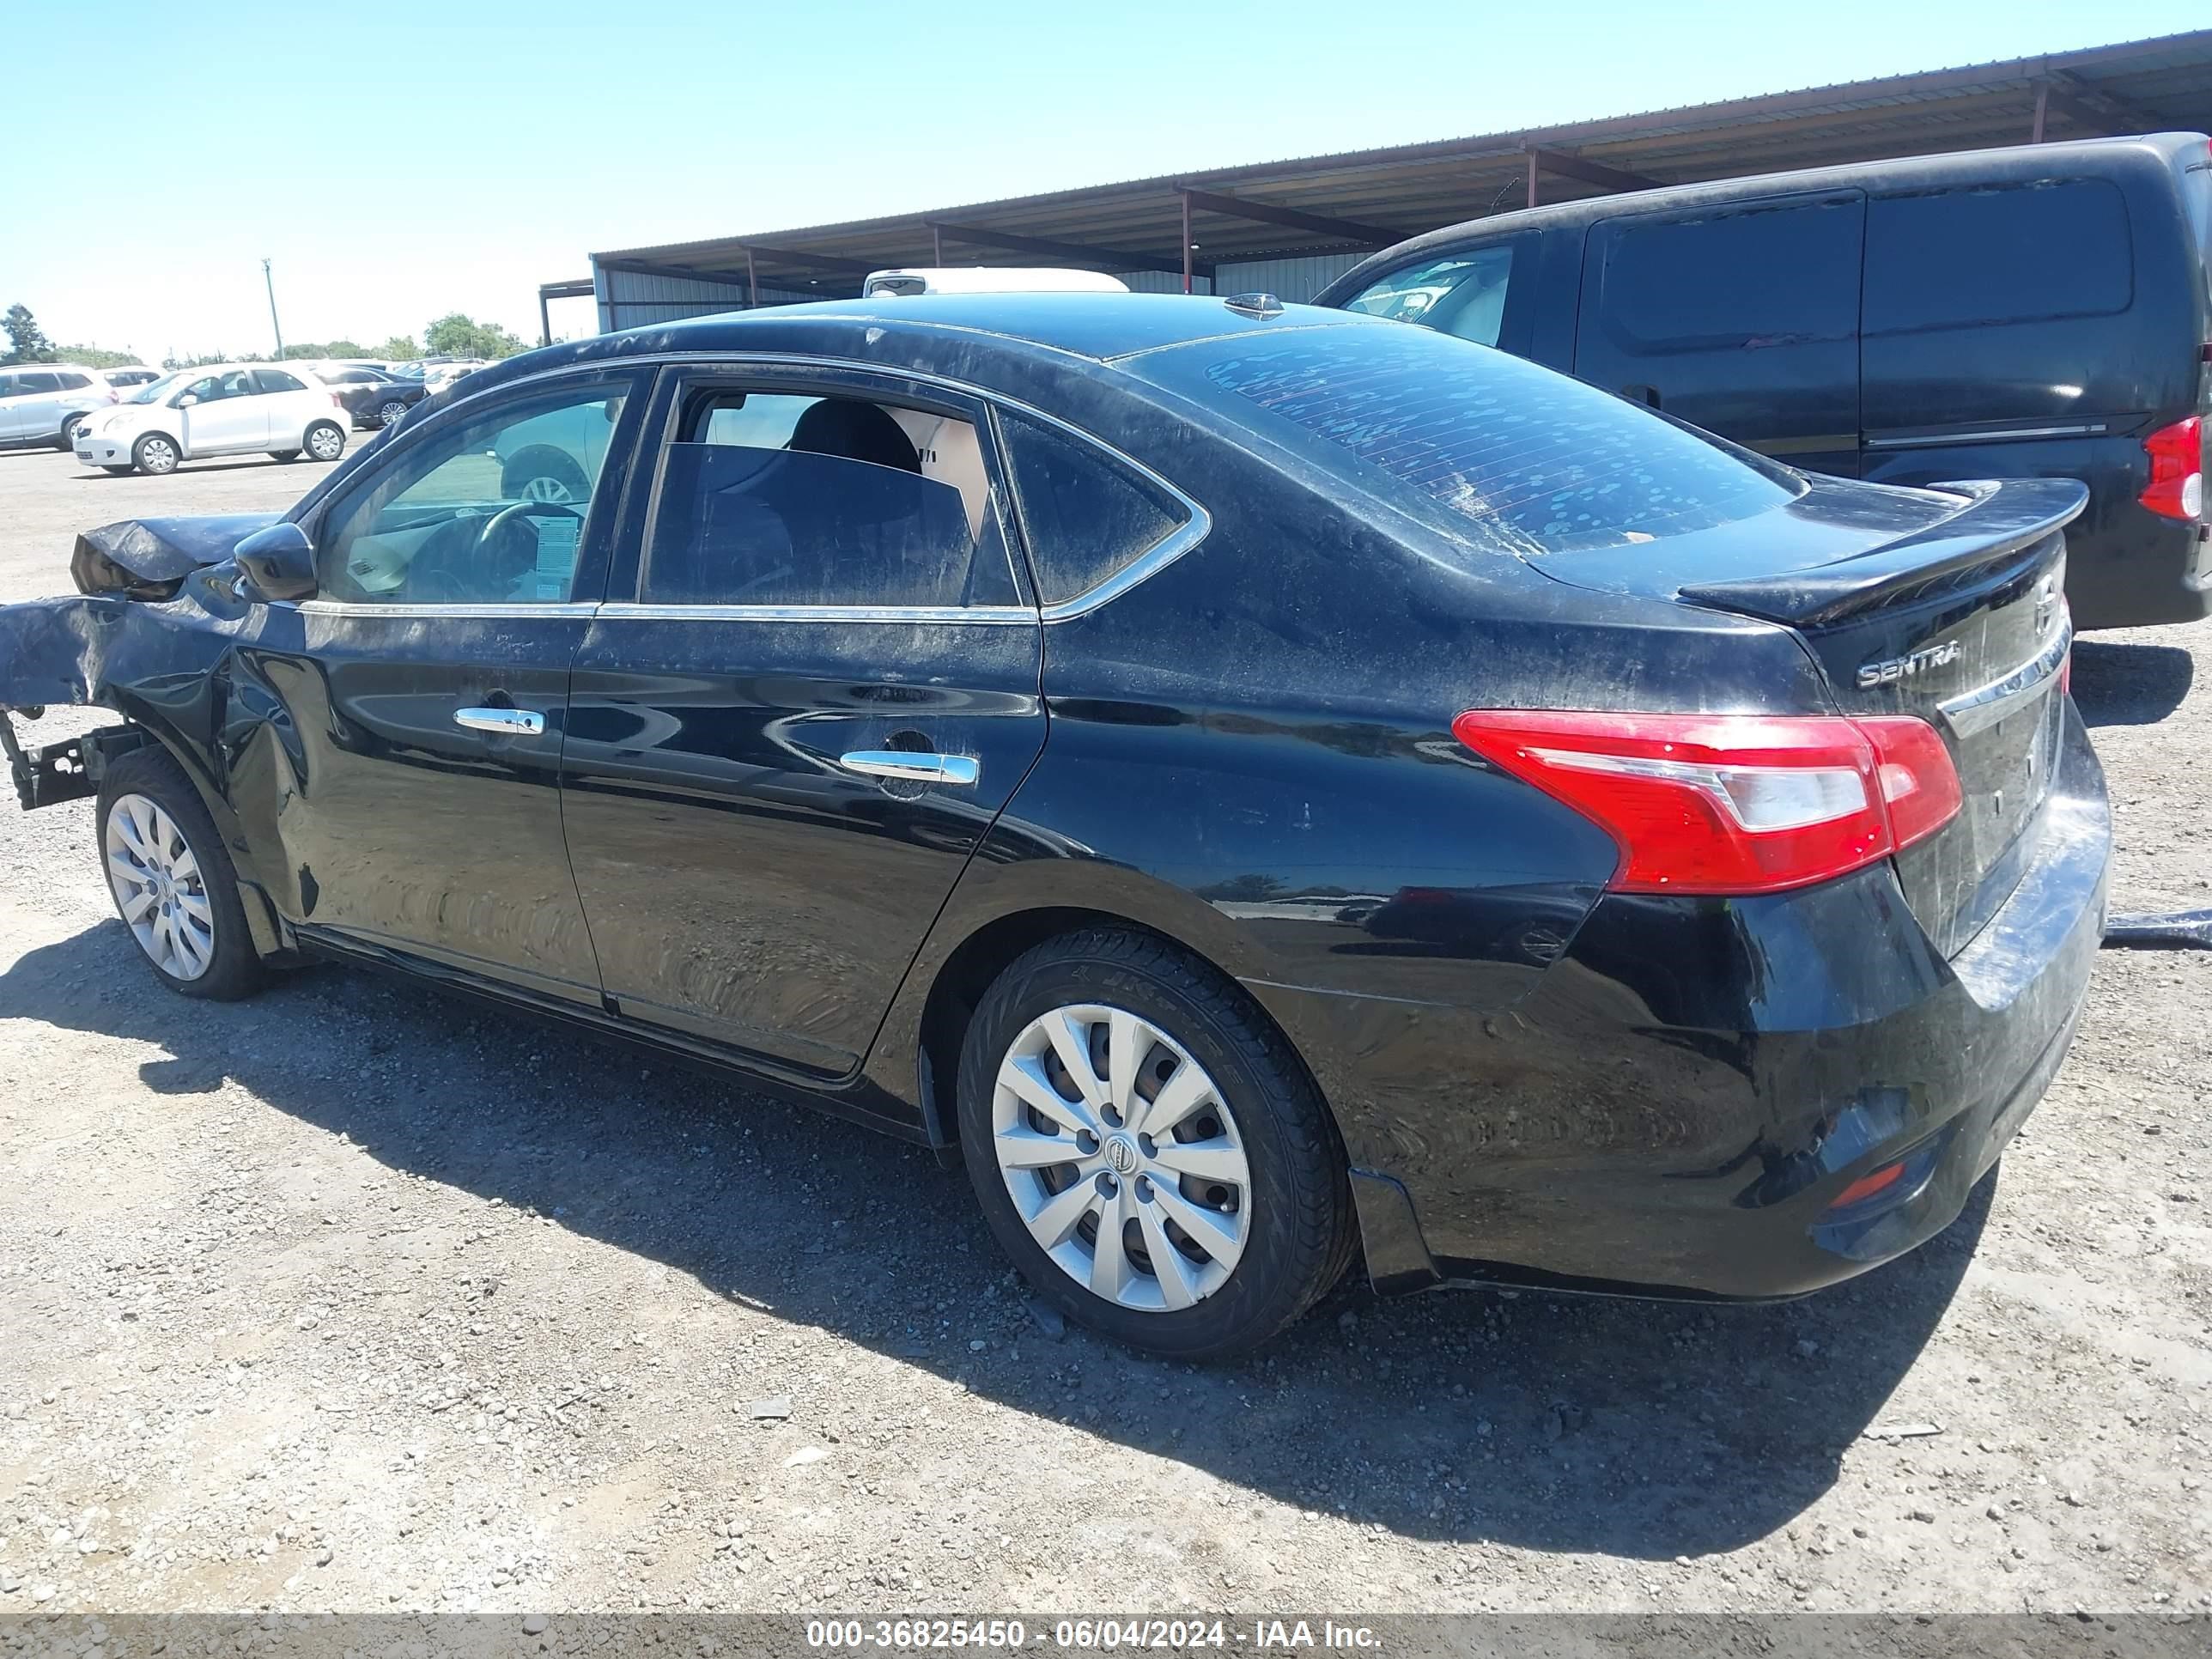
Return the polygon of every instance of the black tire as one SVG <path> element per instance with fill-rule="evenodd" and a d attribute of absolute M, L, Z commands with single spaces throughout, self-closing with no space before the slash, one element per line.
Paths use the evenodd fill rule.
<path fill-rule="evenodd" d="M 265 969 L 255 949 L 242 908 L 231 859 L 198 792 L 173 758 L 165 751 L 149 745 L 122 756 L 104 773 L 98 800 L 94 839 L 106 862 L 111 814 L 120 799 L 135 794 L 155 803 L 174 824 L 198 864 L 203 895 L 213 914 L 213 950 L 206 969 L 195 977 L 182 977 L 156 963 L 133 933 L 133 948 L 157 979 L 180 995 L 214 1000 L 234 1000 L 253 994 L 265 981 Z M 114 879 L 109 879 L 111 896 L 128 929 L 131 926 Z"/>
<path fill-rule="evenodd" d="M 303 434 L 304 446 L 307 453 L 319 462 L 333 462 L 343 457 L 347 441 L 346 430 L 334 421 L 320 420 L 309 423 Z M 326 455 L 318 452 L 319 437 L 332 452 Z"/>
<path fill-rule="evenodd" d="M 986 992 L 965 1036 L 957 1105 L 963 1158 L 991 1231 L 1038 1296 L 1066 1315 L 1133 1347 L 1180 1360 L 1207 1361 L 1234 1358 L 1261 1346 L 1303 1316 L 1344 1273 L 1356 1243 L 1345 1160 L 1331 1118 L 1312 1081 L 1280 1034 L 1226 976 L 1167 942 L 1136 932 L 1102 929 L 1065 935 L 1036 946 L 1008 967 Z M 1240 1258 L 1220 1286 L 1189 1307 L 1167 1312 L 1129 1308 L 1096 1294 L 1066 1272 L 1032 1236 L 1017 1208 L 994 1156 L 992 1107 L 1000 1062 L 1025 1027 L 1054 1007 L 1093 1002 L 1135 1014 L 1180 1044 L 1207 1073 L 1234 1121 L 1250 1168 L 1251 1230 Z"/>
<path fill-rule="evenodd" d="M 73 453 L 72 431 L 88 417 L 88 411 L 74 411 L 64 419 L 54 441 L 55 449 L 65 453 Z"/>
<path fill-rule="evenodd" d="M 397 427 L 404 420 L 409 411 L 409 405 L 397 398 L 385 400 L 378 408 L 374 425 L 380 428 Z"/>
<path fill-rule="evenodd" d="M 501 489 L 502 499 L 512 501 L 527 498 L 582 506 L 591 494 L 590 482 L 577 462 L 563 451 L 547 445 L 532 445 L 520 451 L 504 464 Z M 532 491 L 531 485 L 545 482 L 558 486 L 558 492 Z"/>
<path fill-rule="evenodd" d="M 102 465 L 100 470 L 112 476 L 120 477 L 130 476 L 136 469 L 131 465 Z"/>
<path fill-rule="evenodd" d="M 302 452 L 298 449 L 283 449 L 268 452 L 270 458 L 276 462 L 288 464 L 298 460 Z"/>
<path fill-rule="evenodd" d="M 137 441 L 132 451 L 134 469 L 148 476 L 167 476 L 176 470 L 181 460 L 180 449 L 176 441 L 163 434 L 147 434 Z"/>

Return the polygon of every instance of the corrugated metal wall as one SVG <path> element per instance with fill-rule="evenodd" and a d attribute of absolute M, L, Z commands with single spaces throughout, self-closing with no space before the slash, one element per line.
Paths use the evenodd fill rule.
<path fill-rule="evenodd" d="M 742 279 L 732 283 L 698 278 L 667 276 L 595 267 L 593 276 L 601 331 L 605 332 L 743 308 L 748 302 L 748 288 Z M 763 288 L 760 295 L 763 303 L 795 303 L 817 298 L 814 294 Z"/>
<path fill-rule="evenodd" d="M 1195 293 L 1230 295 L 1256 292 L 1272 293 L 1286 303 L 1305 303 L 1329 283 L 1366 257 L 1363 252 L 1344 252 L 1219 264 L 1210 283 L 1203 275 L 1194 279 Z M 1177 274 L 1146 270 L 1115 274 L 1134 292 L 1180 293 L 1182 281 Z"/>

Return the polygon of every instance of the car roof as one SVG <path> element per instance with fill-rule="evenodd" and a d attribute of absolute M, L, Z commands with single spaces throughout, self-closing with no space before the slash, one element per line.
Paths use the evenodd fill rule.
<path fill-rule="evenodd" d="M 974 347 L 985 337 L 1002 347 L 1007 358 L 1073 358 L 1105 365 L 1141 354 L 1205 341 L 1281 333 L 1297 329 L 1395 325 L 1383 319 L 1300 305 L 1261 310 L 1233 308 L 1227 298 L 1123 293 L 1023 292 L 917 295 L 772 306 L 634 329 L 519 354 L 469 376 L 470 397 L 515 379 L 569 364 L 674 354 L 762 351 L 850 359 L 889 369 L 951 374 L 988 386 L 995 377 Z"/>

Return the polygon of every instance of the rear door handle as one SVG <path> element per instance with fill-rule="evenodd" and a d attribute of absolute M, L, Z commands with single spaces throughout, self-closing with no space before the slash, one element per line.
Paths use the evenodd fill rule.
<path fill-rule="evenodd" d="M 855 750 L 843 754 L 839 763 L 848 771 L 868 776 L 964 787 L 976 784 L 980 777 L 980 763 L 972 757 L 899 750 Z"/>
<path fill-rule="evenodd" d="M 455 724 L 465 729 L 508 736 L 543 734 L 545 725 L 544 716 L 541 712 L 509 708 L 470 707 L 457 709 L 453 715 Z"/>

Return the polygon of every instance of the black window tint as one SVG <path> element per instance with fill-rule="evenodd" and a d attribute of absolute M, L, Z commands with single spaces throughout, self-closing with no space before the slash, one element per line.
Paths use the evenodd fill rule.
<path fill-rule="evenodd" d="M 52 373 L 41 371 L 21 374 L 18 377 L 20 391 L 26 393 L 47 393 L 60 390 L 59 376 Z"/>
<path fill-rule="evenodd" d="M 958 606 L 969 603 L 969 583 L 980 551 L 958 489 L 915 472 L 835 455 L 718 443 L 679 443 L 668 447 L 647 561 L 645 595 L 648 602 L 776 605 Z"/>
<path fill-rule="evenodd" d="M 1001 417 L 1013 485 L 1042 600 L 1046 605 L 1065 604 L 1093 589 L 1162 542 L 1188 521 L 1188 510 L 1177 501 L 1097 447 L 1042 422 L 1007 411 Z"/>
<path fill-rule="evenodd" d="M 65 390 L 75 390 L 82 389 L 91 385 L 88 378 L 84 375 L 64 371 L 58 375 L 60 387 Z"/>
<path fill-rule="evenodd" d="M 1860 208 L 1855 196 L 1819 202 L 1738 207 L 1678 219 L 1613 221 L 1596 228 L 1604 258 L 1600 322 L 1607 336 L 1622 350 L 1640 354 L 1850 338 L 1858 325 Z"/>
<path fill-rule="evenodd" d="M 1863 329 L 1868 334 L 2112 313 L 2126 310 L 2133 299 L 2131 242 L 2124 200 L 2118 186 L 2105 179 L 2078 179 L 2002 188 L 1958 189 L 1872 199 L 1868 208 Z"/>
<path fill-rule="evenodd" d="M 304 383 L 289 372 L 269 369 L 254 371 L 258 390 L 264 393 L 307 390 Z"/>
<path fill-rule="evenodd" d="M 1362 464 L 1384 498 L 1410 495 L 1462 535 L 1528 556 L 1644 542 L 1738 520 L 1790 500 L 1802 489 L 1793 476 L 1560 374 L 1427 330 L 1354 325 L 1215 359 L 1203 369 L 1206 382 L 1242 399 L 1254 425 L 1317 437 Z"/>

